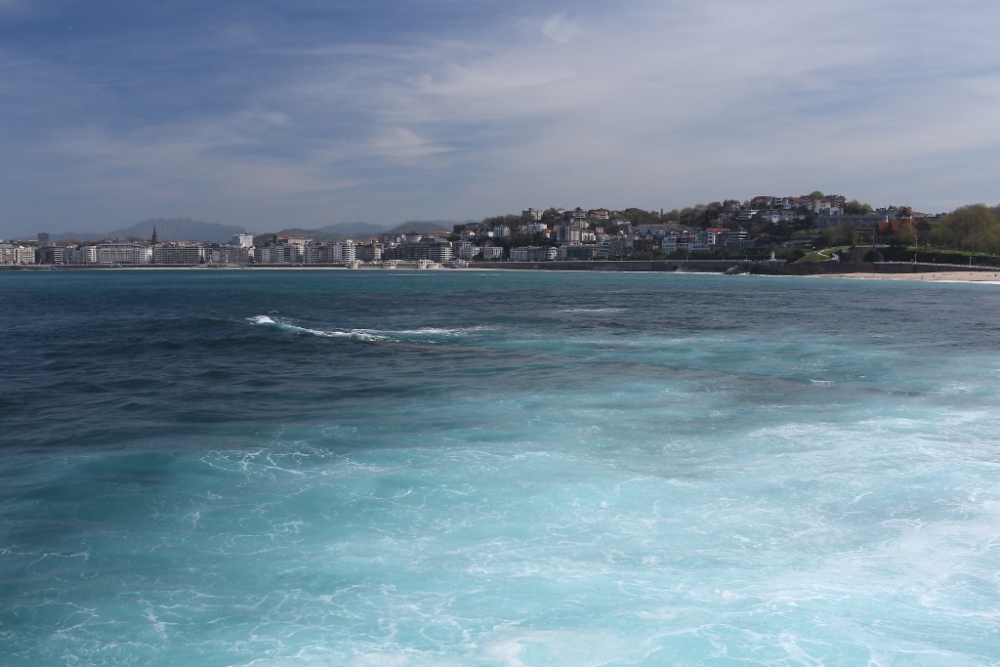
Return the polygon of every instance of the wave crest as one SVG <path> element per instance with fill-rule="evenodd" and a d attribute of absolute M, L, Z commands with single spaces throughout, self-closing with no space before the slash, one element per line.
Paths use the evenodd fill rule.
<path fill-rule="evenodd" d="M 363 330 L 320 330 L 297 326 L 286 322 L 282 322 L 265 315 L 259 315 L 248 319 L 255 325 L 273 326 L 282 330 L 328 338 L 343 338 L 365 342 L 376 342 L 390 340 L 385 336 L 379 335 Z"/>
<path fill-rule="evenodd" d="M 266 315 L 259 315 L 247 319 L 254 325 L 271 326 L 282 330 L 328 338 L 339 338 L 350 339 L 365 342 L 379 342 L 390 341 L 397 342 L 408 337 L 451 337 L 464 336 L 471 332 L 485 329 L 489 327 L 451 328 L 440 328 L 428 327 L 409 330 L 385 331 L 371 329 L 331 330 L 322 330 L 303 327 L 278 320 Z"/>

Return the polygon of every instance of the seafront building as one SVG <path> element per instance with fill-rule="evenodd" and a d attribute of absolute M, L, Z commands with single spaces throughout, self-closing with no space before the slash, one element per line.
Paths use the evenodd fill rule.
<path fill-rule="evenodd" d="M 30 265 L 116 267 L 145 266 L 270 267 L 297 266 L 462 266 L 472 262 L 620 259 L 750 248 L 756 244 L 760 233 L 767 245 L 775 242 L 770 228 L 799 229 L 797 238 L 786 241 L 787 246 L 808 244 L 826 229 L 851 227 L 855 238 L 865 242 L 891 238 L 907 228 L 926 239 L 932 217 L 906 208 L 891 207 L 871 210 L 841 195 L 794 197 L 760 195 L 743 202 L 735 199 L 679 212 L 679 220 L 655 211 L 594 209 L 527 208 L 522 213 L 455 225 L 451 232 L 388 232 L 372 238 L 325 241 L 285 233 L 256 238 L 248 232 L 235 235 L 229 243 L 207 243 L 194 240 L 159 240 L 155 227 L 150 242 L 114 238 L 70 244 L 53 243 L 48 233 L 39 233 L 36 240 L 0 242 L 0 266 Z"/>
<path fill-rule="evenodd" d="M 31 247 L 6 243 L 0 243 L 0 266 L 35 264 L 35 249 Z"/>

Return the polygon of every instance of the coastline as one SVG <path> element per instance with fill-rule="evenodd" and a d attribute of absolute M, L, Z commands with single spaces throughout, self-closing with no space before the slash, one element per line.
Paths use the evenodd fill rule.
<path fill-rule="evenodd" d="M 795 265 L 768 266 L 759 264 L 748 266 L 745 262 L 718 260 L 677 260 L 669 261 L 543 262 L 472 264 L 465 267 L 449 267 L 440 265 L 410 266 L 276 265 L 241 266 L 225 265 L 137 265 L 129 266 L 85 265 L 22 265 L 0 266 L 0 271 L 54 272 L 159 271 L 311 271 L 355 271 L 374 272 L 397 271 L 467 271 L 486 272 L 521 271 L 578 272 L 617 272 L 772 276 L 823 278 L 842 278 L 856 280 L 902 280 L 906 281 L 1000 283 L 1000 269 L 976 268 L 955 268 L 951 270 L 933 270 L 930 265 L 902 265 L 887 271 L 888 265 L 871 265 L 871 270 L 858 270 L 859 265 L 847 267 L 848 271 L 806 271 Z M 835 265 L 823 269 L 841 268 Z"/>
<path fill-rule="evenodd" d="M 819 274 L 812 277 L 827 279 L 832 278 L 842 278 L 858 280 L 892 280 L 938 282 L 967 282 L 1000 283 L 1000 271 L 939 271 L 923 273 L 862 273 L 862 272 Z"/>

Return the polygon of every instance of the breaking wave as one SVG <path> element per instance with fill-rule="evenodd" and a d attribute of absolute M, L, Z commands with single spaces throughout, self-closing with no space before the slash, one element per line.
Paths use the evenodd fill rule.
<path fill-rule="evenodd" d="M 252 324 L 275 327 L 281 330 L 327 338 L 335 338 L 348 339 L 366 342 L 398 342 L 416 337 L 436 336 L 441 337 L 452 337 L 463 336 L 475 331 L 488 329 L 488 327 L 446 328 L 439 328 L 429 327 L 407 330 L 386 331 L 370 329 L 352 329 L 348 330 L 328 329 L 316 329 L 299 326 L 278 320 L 266 315 L 259 315 L 248 319 Z"/>
<path fill-rule="evenodd" d="M 365 342 L 377 342 L 389 340 L 385 336 L 362 330 L 320 330 L 297 326 L 286 322 L 277 321 L 267 315 L 259 315 L 249 319 L 255 325 L 271 326 L 281 330 L 327 338 L 339 338 L 355 340 Z"/>

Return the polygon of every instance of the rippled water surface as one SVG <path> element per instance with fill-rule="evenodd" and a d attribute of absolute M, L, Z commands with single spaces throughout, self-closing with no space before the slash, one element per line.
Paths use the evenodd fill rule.
<path fill-rule="evenodd" d="M 0 665 L 495 665 L 515 667 L 626 665 L 1000 665 L 1000 286 L 683 275 L 520 272 L 124 271 L 101 273 L 0 273 Z"/>

